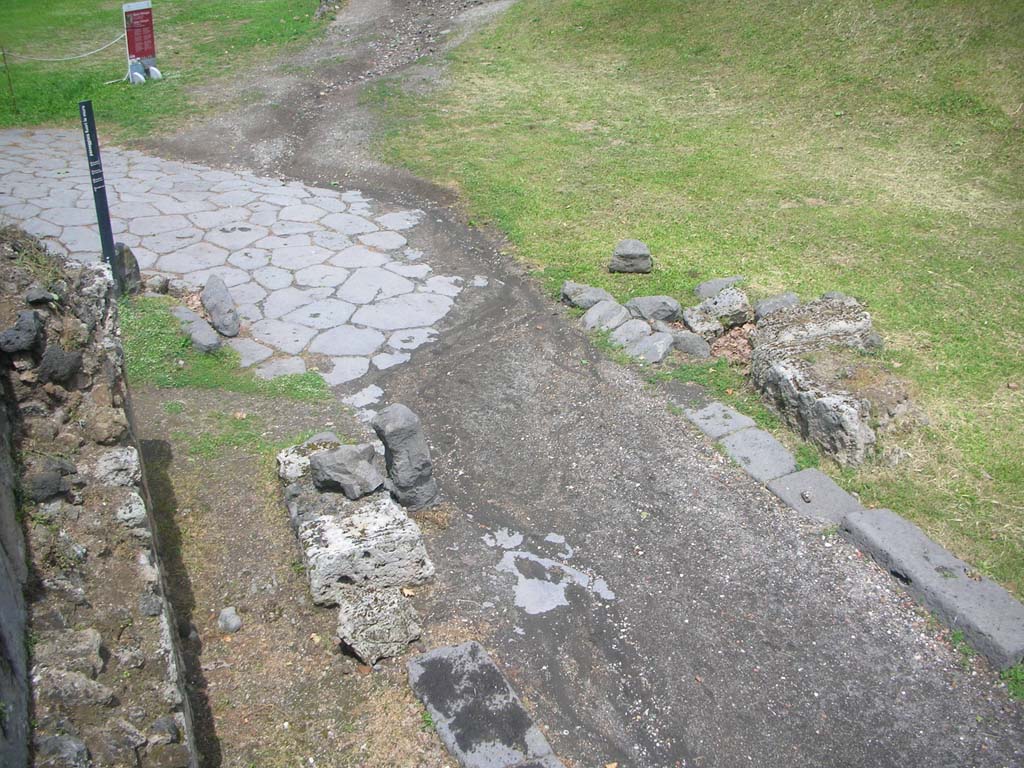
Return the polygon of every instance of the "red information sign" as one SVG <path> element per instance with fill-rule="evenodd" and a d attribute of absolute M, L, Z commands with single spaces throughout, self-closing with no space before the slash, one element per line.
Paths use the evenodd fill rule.
<path fill-rule="evenodd" d="M 156 54 L 152 7 L 150 0 L 123 4 L 123 8 L 128 54 L 129 60 L 155 60 Z"/>

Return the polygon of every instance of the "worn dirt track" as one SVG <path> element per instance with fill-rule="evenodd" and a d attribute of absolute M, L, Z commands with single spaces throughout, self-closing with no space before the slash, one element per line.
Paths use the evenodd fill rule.
<path fill-rule="evenodd" d="M 754 481 L 729 464 L 672 409 L 669 396 L 646 387 L 638 375 L 602 360 L 568 316 L 543 296 L 491 238 L 464 225 L 450 193 L 374 160 L 369 148 L 375 120 L 359 101 L 360 87 L 383 74 L 395 72 L 459 35 L 458 11 L 481 20 L 494 3 L 353 0 L 339 15 L 326 41 L 284 66 L 270 64 L 251 81 L 232 86 L 251 90 L 246 105 L 147 144 L 149 151 L 215 165 L 246 167 L 315 184 L 336 180 L 381 200 L 424 208 L 440 269 L 489 275 L 496 289 L 485 298 L 460 302 L 439 342 L 416 352 L 410 365 L 378 375 L 389 402 L 404 402 L 420 414 L 433 444 L 439 481 L 455 511 L 447 528 L 427 541 L 439 571 L 436 584 L 419 600 L 428 626 L 471 623 L 525 698 L 566 765 L 675 766 L 1010 766 L 1024 764 L 1024 717 L 987 670 L 971 673 L 891 581 L 846 544 L 800 522 Z M 564 589 L 565 604 L 542 611 L 513 587 L 564 580 L 569 563 L 587 578 Z M 493 535 L 502 528 L 524 539 L 505 549 Z M 515 573 L 498 570 L 510 551 Z M 598 578 L 606 582 L 613 600 L 594 587 Z"/>

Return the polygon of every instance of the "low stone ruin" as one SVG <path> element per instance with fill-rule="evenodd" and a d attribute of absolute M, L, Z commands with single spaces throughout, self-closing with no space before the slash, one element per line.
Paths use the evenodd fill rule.
<path fill-rule="evenodd" d="M 404 405 L 396 404 L 381 411 L 371 423 L 383 445 L 384 468 L 374 444 L 343 445 L 334 433 L 321 433 L 278 454 L 278 471 L 285 488 L 286 505 L 301 547 L 314 603 L 339 609 L 337 639 L 369 665 L 400 653 L 422 633 L 417 615 L 402 591 L 430 580 L 435 570 L 426 552 L 419 527 L 402 508 L 421 509 L 435 502 L 438 492 L 427 444 L 418 417 Z"/>
<path fill-rule="evenodd" d="M 724 357 L 732 363 L 748 365 L 751 382 L 788 425 L 842 465 L 860 465 L 875 449 L 878 431 L 911 424 L 923 418 L 913 406 L 905 384 L 881 370 L 867 355 L 883 346 L 880 336 L 873 330 L 870 315 L 859 301 L 835 292 L 803 305 L 794 293 L 783 293 L 751 304 L 745 292 L 738 287 L 744 278 L 735 276 L 704 281 L 694 290 L 700 302 L 685 308 L 671 296 L 635 297 L 622 306 L 605 290 L 566 280 L 561 289 L 562 302 L 586 311 L 581 321 L 585 329 L 607 332 L 610 343 L 638 361 L 650 364 L 662 363 L 673 350 L 688 358 Z M 637 241 L 625 241 L 618 246 L 612 263 L 622 267 L 620 250 L 637 258 L 650 250 Z M 900 458 L 890 453 L 891 462 Z M 618 268 L 610 271 L 638 271 Z"/>
<path fill-rule="evenodd" d="M 0 764 L 28 765 L 29 705 L 32 719 L 31 748 L 37 765 L 121 765 L 184 768 L 195 765 L 192 720 L 177 641 L 178 624 L 164 591 L 165 580 L 141 462 L 132 430 L 117 322 L 117 293 L 137 280 L 117 281 L 103 264 L 75 265 L 45 253 L 36 241 L 4 231 L 0 243 L 0 337 L 0 622 L 3 658 L 0 671 Z M 24 255 L 41 270 L 38 276 L 19 263 Z M 22 504 L 16 512 L 13 488 L 22 489 Z"/>

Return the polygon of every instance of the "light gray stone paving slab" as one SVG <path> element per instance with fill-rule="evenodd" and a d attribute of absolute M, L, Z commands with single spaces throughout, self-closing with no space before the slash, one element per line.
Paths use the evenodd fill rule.
<path fill-rule="evenodd" d="M 352 323 L 382 330 L 395 330 L 431 326 L 446 316 L 453 306 L 452 298 L 435 294 L 415 293 L 381 300 L 373 304 L 360 307 L 352 318 Z"/>
<path fill-rule="evenodd" d="M 95 223 L 95 212 L 85 209 L 70 207 L 64 207 L 45 210 L 39 213 L 39 217 L 45 220 L 61 226 L 89 225 Z"/>
<path fill-rule="evenodd" d="M 358 236 L 358 239 L 365 245 L 385 251 L 396 250 L 407 245 L 407 239 L 402 235 L 396 232 L 390 231 L 380 231 Z"/>
<path fill-rule="evenodd" d="M 296 270 L 322 263 L 332 255 L 329 250 L 316 246 L 297 246 L 276 247 L 271 253 L 271 263 L 275 266 L 286 269 Z"/>
<path fill-rule="evenodd" d="M 847 515 L 842 525 L 843 531 L 859 548 L 867 553 L 901 582 L 906 590 L 935 614 L 951 629 L 961 631 L 965 639 L 999 670 L 1009 668 L 1024 659 L 1024 607 L 1002 587 L 983 577 L 968 565 L 928 538 L 920 529 L 891 510 L 858 510 Z"/>
<path fill-rule="evenodd" d="M 272 292 L 264 302 L 262 307 L 264 315 L 269 318 L 278 318 L 313 301 L 306 292 L 293 287 L 287 287 Z"/>
<path fill-rule="evenodd" d="M 38 237 L 56 236 L 60 235 L 62 228 L 50 222 L 37 218 L 30 218 L 22 221 L 22 227 L 28 232 Z M 15 214 L 11 213 L 10 216 L 15 219 L 20 218 Z"/>
<path fill-rule="evenodd" d="M 287 236 L 269 235 L 253 243 L 253 246 L 261 249 L 270 250 L 292 246 L 309 246 L 313 244 L 311 237 L 307 234 L 303 233 Z"/>
<path fill-rule="evenodd" d="M 316 223 L 312 223 L 285 221 L 278 220 L 271 225 L 270 230 L 274 235 L 283 236 L 288 236 L 300 234 L 308 234 L 316 231 L 320 228 L 320 224 Z"/>
<path fill-rule="evenodd" d="M 340 233 L 324 230 L 313 232 L 310 236 L 312 244 L 315 244 L 335 253 L 340 252 L 352 246 L 353 242 L 350 238 Z"/>
<path fill-rule="evenodd" d="M 200 288 L 205 285 L 211 276 L 216 275 L 220 277 L 228 287 L 232 287 L 243 284 L 249 280 L 249 274 L 242 270 L 227 266 L 223 266 L 204 270 L 199 270 L 182 275 L 182 279 L 191 286 Z"/>
<path fill-rule="evenodd" d="M 272 206 L 268 206 L 265 210 L 254 211 L 248 220 L 252 224 L 269 228 L 273 226 L 278 220 L 277 209 L 271 210 Z"/>
<path fill-rule="evenodd" d="M 345 268 L 373 267 L 387 264 L 389 260 L 387 256 L 364 246 L 352 246 L 336 254 L 330 259 L 330 263 Z"/>
<path fill-rule="evenodd" d="M 403 350 L 412 351 L 436 339 L 438 334 L 436 330 L 432 328 L 417 328 L 413 329 L 401 330 L 391 335 L 388 340 L 388 346 L 396 350 Z"/>
<path fill-rule="evenodd" d="M 410 229 L 420 222 L 424 214 L 422 210 L 416 210 L 396 212 L 386 214 L 376 217 L 375 221 L 384 230 L 402 231 Z"/>
<path fill-rule="evenodd" d="M 199 242 L 185 247 L 162 257 L 158 263 L 161 270 L 172 272 L 183 273 L 210 268 L 223 265 L 226 261 L 229 252 L 219 247 L 205 242 Z"/>
<path fill-rule="evenodd" d="M 385 338 L 383 334 L 378 331 L 367 328 L 358 328 L 351 325 L 341 325 L 321 333 L 310 345 L 310 351 L 335 357 L 346 356 L 369 355 L 373 353 L 383 345 Z"/>
<path fill-rule="evenodd" d="M 341 326 L 351 317 L 355 310 L 355 306 L 346 302 L 333 299 L 327 299 L 307 304 L 285 315 L 283 319 L 288 322 L 296 323 L 318 329 L 329 329 Z"/>
<path fill-rule="evenodd" d="M 267 295 L 267 291 L 257 283 L 253 281 L 231 287 L 231 293 L 237 304 L 255 304 L 263 300 Z M 248 272 L 245 277 L 249 277 Z"/>
<path fill-rule="evenodd" d="M 293 274 L 288 270 L 273 266 L 265 266 L 252 271 L 253 277 L 259 284 L 265 288 L 273 291 L 284 288 L 292 284 L 293 280 Z"/>
<path fill-rule="evenodd" d="M 155 235 L 173 231 L 189 226 L 189 221 L 186 217 L 178 215 L 154 215 L 155 216 L 132 217 L 129 227 L 130 231 L 141 236 Z"/>
<path fill-rule="evenodd" d="M 322 219 L 322 224 L 330 229 L 345 235 L 358 235 L 376 231 L 378 229 L 377 225 L 363 217 L 349 213 L 336 213 L 329 215 Z"/>
<path fill-rule="evenodd" d="M 253 212 L 241 207 L 232 207 L 230 208 L 219 208 L 212 211 L 189 214 L 187 218 L 194 226 L 204 230 L 209 230 L 214 228 L 241 224 L 247 222 Z"/>
<path fill-rule="evenodd" d="M 404 277 L 416 280 L 424 280 L 431 274 L 432 270 L 427 264 L 405 264 L 396 262 L 392 262 L 384 265 L 384 268 L 388 270 Z"/>
<path fill-rule="evenodd" d="M 695 410 L 687 410 L 685 414 L 688 420 L 709 437 L 716 440 L 730 433 L 755 426 L 754 420 L 715 400 L 703 408 Z"/>
<path fill-rule="evenodd" d="M 227 341 L 228 346 L 234 349 L 239 354 L 241 367 L 246 368 L 261 362 L 270 357 L 273 353 L 272 349 L 249 338 L 234 338 Z"/>
<path fill-rule="evenodd" d="M 367 373 L 369 369 L 369 361 L 366 357 L 356 356 L 340 357 L 332 358 L 333 366 L 330 372 L 321 374 L 330 386 L 335 386 L 349 382 L 359 378 Z"/>
<path fill-rule="evenodd" d="M 370 385 L 350 396 L 343 398 L 343 402 L 355 408 L 362 408 L 380 401 L 384 395 L 383 389 L 376 385 Z"/>
<path fill-rule="evenodd" d="M 233 253 L 228 258 L 228 262 L 234 266 L 247 271 L 252 272 L 269 264 L 269 254 L 261 249 L 253 248 L 246 248 L 246 249 Z"/>
<path fill-rule="evenodd" d="M 159 254 L 169 254 L 202 240 L 204 234 L 203 230 L 191 226 L 181 229 L 146 237 L 146 247 Z"/>
<path fill-rule="evenodd" d="M 526 766 L 547 766 L 554 768 L 562 767 L 541 731 L 534 723 L 508 682 L 480 644 L 474 641 L 462 645 L 438 648 L 412 659 L 408 664 L 410 686 L 425 707 L 442 742 L 463 768 L 522 768 Z"/>
<path fill-rule="evenodd" d="M 319 264 L 299 270 L 295 274 L 295 282 L 300 285 L 315 287 L 336 287 L 344 283 L 349 276 L 349 271 L 342 268 L 328 265 Z"/>
<path fill-rule="evenodd" d="M 324 217 L 328 212 L 311 204 L 297 204 L 287 206 L 282 209 L 279 214 L 279 218 L 284 221 L 307 222 L 315 222 Z"/>
<path fill-rule="evenodd" d="M 384 352 L 376 355 L 372 357 L 371 361 L 378 370 L 385 370 L 409 361 L 411 357 L 410 353 L 402 352 Z"/>
<path fill-rule="evenodd" d="M 422 290 L 451 297 L 457 296 L 462 290 L 463 278 L 455 276 L 434 276 L 426 280 Z"/>
<path fill-rule="evenodd" d="M 140 270 L 149 270 L 157 263 L 159 256 L 145 248 L 138 246 L 132 246 L 129 244 L 133 249 Z"/>
<path fill-rule="evenodd" d="M 97 229 L 81 226 L 70 226 L 64 228 L 60 237 L 61 241 L 68 251 L 73 253 L 85 251 L 100 251 L 101 246 Z"/>
<path fill-rule="evenodd" d="M 301 374 L 306 372 L 307 368 L 305 363 L 301 358 L 295 357 L 284 357 L 280 358 L 275 358 L 260 365 L 255 369 L 256 377 L 268 380 L 287 375 Z"/>
<path fill-rule="evenodd" d="M 861 506 L 857 500 L 838 486 L 831 478 L 817 469 L 810 468 L 781 477 L 766 484 L 768 489 L 790 507 L 804 517 L 827 523 L 840 524 L 847 515 L 862 510 Z"/>
<path fill-rule="evenodd" d="M 796 463 L 790 452 L 770 434 L 762 430 L 754 428 L 749 428 L 726 435 L 718 442 L 732 458 L 749 474 L 757 480 L 764 483 L 796 471 Z"/>
<path fill-rule="evenodd" d="M 245 248 L 268 234 L 265 228 L 249 224 L 238 224 L 218 227 L 207 232 L 205 239 L 230 251 L 235 251 Z"/>
<path fill-rule="evenodd" d="M 313 329 L 298 324 L 286 322 L 278 319 L 265 319 L 252 325 L 251 334 L 257 340 L 289 354 L 298 354 L 303 350 L 316 333 Z"/>
<path fill-rule="evenodd" d="M 211 196 L 210 201 L 219 206 L 243 206 L 257 199 L 259 195 L 251 191 L 244 189 L 237 189 L 232 191 Z"/>
<path fill-rule="evenodd" d="M 306 200 L 306 205 L 314 206 L 328 213 L 340 213 L 347 210 L 347 205 L 338 198 L 325 197 L 321 196 L 314 196 Z"/>
<path fill-rule="evenodd" d="M 237 310 L 240 318 L 251 323 L 255 323 L 263 319 L 264 316 L 260 307 L 256 304 L 242 304 L 237 307 Z"/>
<path fill-rule="evenodd" d="M 161 213 L 170 215 L 175 214 L 184 215 L 214 210 L 214 206 L 206 202 L 196 200 L 194 201 L 180 201 L 172 197 L 168 197 L 153 201 L 152 205 Z"/>
<path fill-rule="evenodd" d="M 337 290 L 335 295 L 339 298 L 357 304 L 369 304 L 379 299 L 383 299 L 412 292 L 415 288 L 414 284 L 405 278 L 383 269 L 375 267 L 368 267 L 355 270 L 345 283 Z"/>

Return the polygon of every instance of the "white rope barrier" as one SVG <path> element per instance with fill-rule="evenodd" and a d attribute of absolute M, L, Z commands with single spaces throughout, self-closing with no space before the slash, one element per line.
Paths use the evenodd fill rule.
<path fill-rule="evenodd" d="M 124 32 L 116 38 L 116 39 L 105 45 L 92 51 L 79 55 L 57 58 L 38 58 L 20 54 L 10 51 L 6 51 L 6 56 L 29 61 L 53 63 L 71 61 L 86 58 L 101 52 L 109 48 L 127 37 Z"/>

